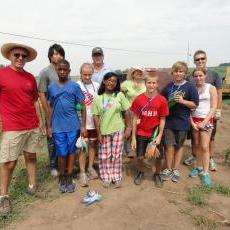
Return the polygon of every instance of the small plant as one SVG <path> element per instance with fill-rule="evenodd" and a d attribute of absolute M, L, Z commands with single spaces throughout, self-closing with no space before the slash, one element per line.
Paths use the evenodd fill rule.
<path fill-rule="evenodd" d="M 220 193 L 227 196 L 230 196 L 230 186 L 229 186 L 218 185 L 214 187 L 216 192 Z"/>
<path fill-rule="evenodd" d="M 188 201 L 197 206 L 201 206 L 202 207 L 206 205 L 207 204 L 205 200 L 205 194 L 200 187 L 194 187 L 189 189 L 188 197 Z"/>
<path fill-rule="evenodd" d="M 195 216 L 194 219 L 194 224 L 200 228 L 201 229 L 216 230 L 218 229 L 218 224 L 210 220 L 203 216 L 202 216 L 198 215 L 200 216 Z"/>
<path fill-rule="evenodd" d="M 214 192 L 222 194 L 226 196 L 230 196 L 230 186 L 218 185 L 214 185 L 212 186 L 199 186 L 190 188 L 188 192 L 188 201 L 197 206 L 203 207 L 203 206 L 207 205 L 206 199 L 206 195 L 212 193 L 210 192 Z"/>

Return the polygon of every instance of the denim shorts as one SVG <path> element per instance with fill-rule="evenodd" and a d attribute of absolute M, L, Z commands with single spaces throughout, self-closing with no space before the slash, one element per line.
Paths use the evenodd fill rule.
<path fill-rule="evenodd" d="M 54 139 L 56 151 L 56 155 L 61 157 L 65 157 L 72 153 L 75 153 L 77 149 L 75 145 L 77 140 L 80 135 L 80 130 L 75 130 L 77 131 L 64 132 L 58 133 L 54 133 L 52 134 Z"/>
<path fill-rule="evenodd" d="M 187 137 L 187 131 L 173 130 L 169 129 L 165 129 L 163 135 L 163 141 L 165 146 L 173 146 L 178 149 L 182 147 Z"/>

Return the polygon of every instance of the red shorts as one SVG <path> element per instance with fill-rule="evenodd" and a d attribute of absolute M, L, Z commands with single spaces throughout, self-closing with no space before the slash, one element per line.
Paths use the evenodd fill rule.
<path fill-rule="evenodd" d="M 88 140 L 93 141 L 97 140 L 97 134 L 96 129 L 90 129 L 92 130 L 87 130 L 87 133 L 85 138 L 88 138 Z"/>
<path fill-rule="evenodd" d="M 196 123 L 202 122 L 204 119 L 205 118 L 196 117 L 192 117 L 193 122 Z M 209 122 L 212 126 L 214 123 L 213 119 L 212 117 L 209 121 Z"/>

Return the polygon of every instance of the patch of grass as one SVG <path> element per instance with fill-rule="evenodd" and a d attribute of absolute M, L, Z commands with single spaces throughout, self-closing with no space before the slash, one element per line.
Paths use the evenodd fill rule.
<path fill-rule="evenodd" d="M 197 206 L 203 207 L 203 206 L 207 205 L 206 199 L 206 195 L 211 193 L 214 192 L 219 193 L 226 196 L 230 196 L 230 186 L 218 185 L 215 185 L 211 186 L 201 186 L 193 187 L 188 190 L 188 198 L 187 196 L 188 201 Z"/>
<path fill-rule="evenodd" d="M 205 199 L 205 194 L 200 187 L 192 187 L 194 188 L 190 188 L 188 194 L 188 201 L 194 205 L 202 207 L 206 205 L 207 205 L 207 203 Z"/>
<path fill-rule="evenodd" d="M 12 207 L 12 212 L 7 215 L 3 216 L 0 216 L 0 229 L 2 228 L 17 218 L 20 217 L 21 210 L 25 207 L 30 203 L 39 198 L 37 198 L 28 194 L 27 191 L 28 184 L 27 175 L 23 160 L 19 160 L 19 161 L 16 168 L 15 168 L 9 191 Z M 48 162 L 47 154 L 38 154 L 37 161 L 37 182 L 39 186 L 39 188 L 43 191 L 48 191 L 46 190 L 46 186 L 51 180 L 51 178 L 47 162 Z"/>
<path fill-rule="evenodd" d="M 194 219 L 194 223 L 198 228 L 199 226 L 199 229 L 217 230 L 219 226 L 218 224 L 213 221 L 210 220 L 203 216 L 199 215 L 197 216 L 195 216 Z"/>
<path fill-rule="evenodd" d="M 230 196 L 230 186 L 229 186 L 218 185 L 214 187 L 215 191 L 224 195 L 229 196 Z"/>

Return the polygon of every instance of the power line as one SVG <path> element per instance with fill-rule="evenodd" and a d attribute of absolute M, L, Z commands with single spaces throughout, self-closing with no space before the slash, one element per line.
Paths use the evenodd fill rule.
<path fill-rule="evenodd" d="M 87 44 L 76 42 L 72 42 L 57 40 L 45 38 L 35 36 L 31 36 L 19 34 L 12 33 L 0 31 L 0 34 L 12 36 L 18 37 L 31 39 L 36 40 L 44 41 L 58 43 L 69 45 L 72 45 L 86 47 L 90 47 L 92 48 L 96 46 L 94 45 Z M 110 50 L 127 52 L 134 53 L 152 54 L 159 55 L 183 55 L 186 53 L 176 53 L 164 52 L 150 51 L 136 50 L 124 49 L 120 48 L 104 47 L 102 46 L 103 49 L 106 49 Z"/>

